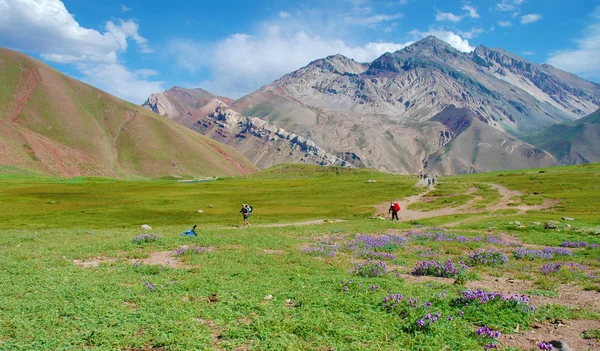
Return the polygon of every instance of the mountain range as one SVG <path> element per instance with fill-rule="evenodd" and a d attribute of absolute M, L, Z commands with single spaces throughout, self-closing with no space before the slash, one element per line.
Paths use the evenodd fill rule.
<path fill-rule="evenodd" d="M 556 124 L 568 124 L 597 110 L 600 105 L 600 86 L 546 64 L 539 65 L 502 50 L 480 46 L 470 53 L 461 52 L 431 35 L 399 51 L 384 54 L 370 63 L 360 63 L 339 54 L 319 59 L 235 101 L 217 97 L 200 89 L 176 88 L 152 95 L 144 106 L 187 126 L 234 146 L 261 167 L 286 162 L 328 163 L 270 145 L 267 140 L 250 142 L 248 133 L 239 133 L 245 122 L 238 122 L 214 128 L 199 127 L 224 110 L 257 120 L 267 128 L 297 135 L 348 164 L 371 167 L 386 171 L 409 173 L 425 172 L 454 173 L 474 172 L 555 165 L 561 162 L 548 145 L 540 143 L 533 136 Z M 206 103 L 191 99 L 196 93 L 212 99 Z M 170 112 L 160 106 L 186 106 Z M 266 156 L 274 153 L 268 149 L 278 151 L 277 157 Z M 589 162 L 597 159 L 585 158 Z"/>
<path fill-rule="evenodd" d="M 41 62 L 21 53 L 0 48 L 0 165 L 33 170 L 53 175 L 70 176 L 150 177 L 177 176 L 219 176 L 248 174 L 256 171 L 257 167 L 234 149 L 182 126 L 177 123 L 69 77 Z"/>

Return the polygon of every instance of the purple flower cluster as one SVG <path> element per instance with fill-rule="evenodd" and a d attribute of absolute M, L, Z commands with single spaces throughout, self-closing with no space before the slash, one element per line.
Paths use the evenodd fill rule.
<path fill-rule="evenodd" d="M 548 259 L 552 259 L 556 255 L 561 255 L 565 256 L 568 255 L 572 255 L 571 251 L 565 248 L 547 247 L 541 250 L 518 249 L 514 254 L 516 259 L 522 259 L 533 260 L 537 258 Z"/>
<path fill-rule="evenodd" d="M 468 266 L 460 262 L 455 265 L 452 259 L 448 259 L 444 264 L 434 260 L 428 261 L 423 261 L 417 262 L 411 274 L 418 276 L 430 276 L 445 277 L 449 278 L 456 277 L 460 273 L 468 269 Z"/>
<path fill-rule="evenodd" d="M 475 252 L 470 254 L 468 260 L 467 258 L 467 263 L 472 266 L 479 265 L 505 265 L 508 261 L 508 257 L 501 252 L 492 250 L 478 250 Z"/>
<path fill-rule="evenodd" d="M 389 235 L 371 236 L 359 234 L 355 239 L 350 242 L 349 247 L 352 249 L 358 249 L 378 251 L 394 251 L 400 247 L 404 247 L 406 240 L 405 238 L 399 235 L 391 234 Z"/>
<path fill-rule="evenodd" d="M 590 244 L 586 242 L 564 242 L 559 246 L 563 247 L 576 248 L 584 248 L 586 247 L 595 249 L 600 247 L 600 245 L 598 244 Z"/>
<path fill-rule="evenodd" d="M 555 273 L 559 271 L 564 267 L 569 268 L 573 272 L 584 271 L 587 267 L 578 263 L 572 262 L 560 262 L 558 263 L 549 263 L 545 264 L 540 267 L 540 272 L 545 275 Z"/>
<path fill-rule="evenodd" d="M 562 247 L 577 248 L 587 247 L 588 243 L 586 242 L 562 242 L 560 246 Z"/>
<path fill-rule="evenodd" d="M 153 284 L 147 281 L 143 284 L 150 292 L 151 290 L 151 292 L 156 290 L 156 284 Z"/>
<path fill-rule="evenodd" d="M 366 277 L 375 277 L 380 276 L 386 273 L 387 269 L 386 263 L 382 261 L 373 261 L 369 260 L 359 264 L 351 269 L 350 272 L 353 274 Z"/>
<path fill-rule="evenodd" d="M 197 246 L 191 248 L 187 247 L 182 247 L 175 250 L 175 254 L 180 256 L 185 254 L 189 252 L 195 254 L 199 254 L 208 252 L 208 248 Z"/>
<path fill-rule="evenodd" d="M 416 325 L 420 328 L 426 328 L 430 327 L 441 317 L 441 313 L 439 312 L 435 312 L 434 314 L 428 313 L 422 318 L 417 320 Z"/>
<path fill-rule="evenodd" d="M 148 242 L 157 241 L 161 238 L 161 236 L 153 233 L 148 233 L 150 234 L 142 234 L 133 238 L 132 237 L 132 242 L 135 243 L 139 244 Z"/>
<path fill-rule="evenodd" d="M 479 336 L 486 336 L 490 338 L 491 339 L 497 338 L 501 336 L 501 334 L 499 331 L 495 331 L 491 329 L 486 326 L 482 326 L 476 330 L 476 334 Z"/>
<path fill-rule="evenodd" d="M 485 344 L 484 349 L 485 351 L 493 349 L 496 349 L 497 347 L 498 346 L 493 343 L 490 343 L 486 345 Z"/>
<path fill-rule="evenodd" d="M 331 241 L 324 241 L 318 243 L 313 246 L 307 247 L 302 249 L 301 252 L 307 254 L 314 256 L 322 256 L 335 257 L 339 249 L 339 245 L 338 245 Z"/>
<path fill-rule="evenodd" d="M 530 299 L 523 295 L 516 295 L 506 296 L 499 292 L 487 292 L 481 289 L 474 290 L 468 289 L 461 292 L 462 296 L 456 300 L 457 303 L 466 305 L 476 301 L 481 304 L 496 302 L 505 303 L 521 308 L 525 313 L 531 312 L 536 310 L 536 307 L 530 305 Z"/>
<path fill-rule="evenodd" d="M 538 344 L 538 348 L 541 350 L 553 350 L 555 349 L 552 344 L 551 344 L 547 342 L 541 342 Z"/>
<path fill-rule="evenodd" d="M 359 256 L 371 259 L 379 259 L 386 260 L 384 259 L 391 260 L 395 260 L 397 256 L 393 254 L 386 252 L 366 251 L 362 251 L 358 253 Z"/>
<path fill-rule="evenodd" d="M 387 309 L 391 310 L 398 306 L 403 299 L 404 298 L 402 294 L 389 294 L 391 295 L 383 297 L 383 302 L 382 306 Z M 413 305 L 413 301 L 411 298 L 410 304 Z M 416 307 L 416 300 L 414 300 L 414 303 Z"/>
<path fill-rule="evenodd" d="M 462 243 L 473 242 L 485 242 L 501 246 L 520 246 L 520 244 L 512 242 L 507 241 L 499 237 L 493 236 L 488 236 L 468 237 L 460 235 L 451 234 L 446 232 L 443 229 L 436 232 L 428 232 L 418 231 L 410 232 L 405 235 L 407 239 L 419 240 L 428 241 L 445 241 L 449 242 L 453 241 Z"/>

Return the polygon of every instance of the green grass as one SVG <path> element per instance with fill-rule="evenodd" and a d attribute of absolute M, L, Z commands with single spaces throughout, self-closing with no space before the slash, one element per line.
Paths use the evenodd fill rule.
<path fill-rule="evenodd" d="M 196 223 L 200 226 L 213 225 L 238 225 L 240 220 L 239 209 L 242 203 L 250 203 L 254 208 L 252 223 L 296 222 L 313 219 L 352 219 L 368 217 L 374 213 L 373 205 L 389 201 L 391 196 L 399 197 L 411 194 L 415 180 L 411 178 L 364 170 L 349 170 L 338 168 L 299 167 L 294 166 L 270 169 L 258 175 L 245 178 L 226 178 L 211 182 L 195 183 L 180 183 L 172 181 L 130 181 L 114 179 L 77 177 L 72 179 L 48 178 L 16 178 L 12 176 L 0 176 L 0 228 L 111 228 L 137 226 L 146 223 L 157 225 L 188 225 Z M 370 179 L 375 179 L 377 183 L 366 183 Z M 197 214 L 199 209 L 203 210 L 204 214 Z"/>
<path fill-rule="evenodd" d="M 233 350 L 239 348 L 254 350 L 481 350 L 490 340 L 477 337 L 475 329 L 484 325 L 507 334 L 513 333 L 518 323 L 522 331 L 547 320 L 599 319 L 598 311 L 556 304 L 540 307 L 537 312 L 523 313 L 523 309 L 501 303 L 461 305 L 455 301 L 465 287 L 453 284 L 453 279 L 415 282 L 408 275 L 419 260 L 462 261 L 478 249 L 497 249 L 510 257 L 506 265 L 496 266 L 477 265 L 469 269 L 470 284 L 497 278 L 528 279 L 534 283 L 530 290 L 514 292 L 554 299 L 560 292 L 560 284 L 568 284 L 582 290 L 599 286 L 600 280 L 587 274 L 600 272 L 599 248 L 573 249 L 573 256 L 531 261 L 515 260 L 512 254 L 517 248 L 487 242 L 488 237 L 502 232 L 528 244 L 557 246 L 564 241 L 600 242 L 600 238 L 591 232 L 598 226 L 598 207 L 593 207 L 599 185 L 578 180 L 581 173 L 599 171 L 599 166 L 550 168 L 543 175 L 559 172 L 560 187 L 528 184 L 529 171 L 448 178 L 444 181 L 462 183 L 453 188 L 442 186 L 440 198 L 462 196 L 470 184 L 493 184 L 495 178 L 510 179 L 504 186 L 545 198 L 556 198 L 562 193 L 562 211 L 532 212 L 520 215 L 494 217 L 493 213 L 462 214 L 419 220 L 418 224 L 441 226 L 448 222 L 475 219 L 452 231 L 414 228 L 413 224 L 367 219 L 374 211 L 372 205 L 413 194 L 415 179 L 365 170 L 295 166 L 275 167 L 252 176 L 189 184 L 168 180 L 138 181 L 79 177 L 68 179 L 19 174 L 17 169 L 5 169 L 0 177 L 0 282 L 5 288 L 0 290 L 0 350 L 151 350 Z M 359 235 L 405 234 L 420 230 L 430 234 L 396 244 L 385 245 L 373 252 L 395 255 L 384 257 L 389 272 L 380 276 L 365 277 L 352 274 L 350 270 L 366 260 L 365 252 L 349 248 L 348 244 Z M 172 252 L 184 246 L 210 248 L 205 252 L 174 256 L 177 268 L 141 262 L 159 252 Z M 587 265 L 586 275 L 566 270 L 546 276 L 539 272 L 541 264 L 568 261 Z M 543 218 L 560 220 L 559 214 L 574 217 L 573 229 L 547 230 L 533 223 Z M 384 297 L 396 294 L 419 299 L 418 307 L 410 308 L 405 304 L 390 310 L 382 305 Z M 149 223 L 161 238 L 157 242 L 132 243 L 141 223 Z M 255 209 L 250 228 L 236 228 L 240 203 L 249 201 Z M 308 226 L 260 227 L 261 224 L 298 222 L 313 219 L 346 219 L 342 222 Z M 419 328 L 416 321 L 438 311 L 442 317 L 430 327 Z M 338 251 L 336 255 L 302 253 L 307 247 L 323 247 Z M 198 222 L 198 237 L 183 237 L 178 234 Z M 75 265 L 74 260 L 98 260 L 99 266 L 84 268 Z M 482 197 L 491 203 L 496 193 L 481 186 Z M 576 202 L 589 193 L 590 205 Z M 526 226 L 520 227 L 510 224 L 516 217 Z M 434 239 L 437 234 L 450 236 L 451 240 Z"/>

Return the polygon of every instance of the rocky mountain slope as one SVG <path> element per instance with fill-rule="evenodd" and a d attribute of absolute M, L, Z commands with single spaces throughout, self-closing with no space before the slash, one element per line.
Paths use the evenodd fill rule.
<path fill-rule="evenodd" d="M 460 52 L 434 37 L 428 37 L 401 50 L 383 55 L 369 64 L 362 64 L 340 55 L 317 60 L 234 102 L 232 108 L 244 115 L 259 117 L 287 130 L 309 138 L 318 145 L 332 152 L 353 151 L 366 165 L 384 170 L 399 172 L 419 172 L 425 167 L 440 167 L 438 163 L 429 162 L 431 156 L 444 153 L 446 143 L 439 142 L 439 135 L 450 131 L 444 125 L 431 119 L 449 106 L 470 109 L 480 122 L 511 138 L 537 132 L 553 124 L 574 120 L 597 109 L 600 104 L 600 86 L 547 65 L 538 65 L 501 50 L 479 47 L 471 53 Z M 455 172 L 485 171 L 503 168 L 503 150 L 499 149 L 485 156 L 494 158 L 488 162 L 475 164 L 472 159 L 465 160 L 464 165 L 451 167 Z M 511 168 L 532 167 L 539 163 L 526 156 L 506 166 Z M 474 139 L 467 141 L 476 145 L 479 141 Z"/>
<path fill-rule="evenodd" d="M 20 53 L 0 48 L 0 164 L 40 171 L 54 175 L 71 176 L 82 175 L 156 177 L 172 175 L 209 176 L 247 174 L 255 171 L 256 167 L 236 150 L 192 131 L 172 121 L 66 76 L 39 61 Z"/>
<path fill-rule="evenodd" d="M 600 162 L 600 109 L 586 117 L 573 122 L 554 125 L 543 131 L 526 139 L 528 141 L 546 150 L 554 155 L 558 161 L 564 164 L 576 164 L 596 162 Z"/>
<path fill-rule="evenodd" d="M 347 167 L 364 166 L 358 157 L 351 152 L 341 151 L 335 154 L 326 151 L 307 138 L 287 131 L 263 120 L 255 117 L 242 116 L 228 107 L 232 99 L 220 97 L 201 89 L 187 89 L 174 87 L 166 92 L 152 94 L 142 106 L 158 113 L 213 139 L 232 146 L 261 168 L 267 168 L 277 164 L 286 163 L 302 163 L 333 166 L 342 166 Z"/>

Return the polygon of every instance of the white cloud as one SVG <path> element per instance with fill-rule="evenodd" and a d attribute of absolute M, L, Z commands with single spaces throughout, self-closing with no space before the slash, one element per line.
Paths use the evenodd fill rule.
<path fill-rule="evenodd" d="M 173 43 L 169 50 L 174 55 L 179 55 L 182 59 L 178 61 L 181 67 L 193 72 L 202 69 L 208 69 L 213 73 L 213 78 L 200 83 L 199 86 L 218 94 L 236 98 L 253 91 L 279 78 L 283 75 L 296 70 L 314 60 L 335 54 L 341 54 L 361 62 L 370 62 L 384 53 L 400 50 L 411 43 L 400 43 L 386 42 L 378 43 L 372 42 L 359 46 L 352 46 L 342 40 L 329 39 L 315 35 L 310 35 L 303 31 L 287 32 L 274 24 L 260 33 L 253 35 L 240 33 L 230 36 L 213 47 L 208 47 L 189 41 L 180 41 Z M 199 60 L 188 60 L 199 56 Z M 171 47 L 178 50 L 171 51 Z"/>
<path fill-rule="evenodd" d="M 150 94 L 165 90 L 164 82 L 160 81 L 149 81 L 145 79 L 158 73 L 152 70 L 142 69 L 132 72 L 122 65 L 118 64 L 99 64 L 97 65 L 87 65 L 80 70 L 83 75 L 82 81 L 106 91 L 123 99 L 139 104 L 146 100 Z"/>
<path fill-rule="evenodd" d="M 533 23 L 538 21 L 543 17 L 539 14 L 528 14 L 521 17 L 521 22 L 522 24 L 526 24 Z"/>
<path fill-rule="evenodd" d="M 118 55 L 126 51 L 130 40 L 134 41 L 139 52 L 146 53 L 152 52 L 146 39 L 139 34 L 139 26 L 135 21 L 118 19 L 106 23 L 104 32 L 82 27 L 69 12 L 60 0 L 0 0 L 0 46 L 9 47 L 28 52 L 39 54 L 43 60 L 67 64 L 75 64 L 75 68 L 81 72 L 87 82 L 127 99 L 134 98 L 139 102 L 140 92 L 146 93 L 151 86 L 153 90 L 161 86 L 163 82 L 150 82 L 145 79 L 157 72 L 145 69 L 130 72 L 118 62 Z"/>
<path fill-rule="evenodd" d="M 512 25 L 513 24 L 509 21 L 499 21 L 497 22 L 499 26 L 504 27 L 511 27 Z"/>
<path fill-rule="evenodd" d="M 523 0 L 503 0 L 499 3 L 497 3 L 496 9 L 500 11 L 512 11 L 518 9 L 518 7 L 525 1 Z"/>
<path fill-rule="evenodd" d="M 467 11 L 468 12 L 468 16 L 472 18 L 480 18 L 480 16 L 477 11 L 474 7 L 468 5 L 464 5 L 462 8 L 462 9 Z"/>
<path fill-rule="evenodd" d="M 58 0 L 0 0 L 0 45 L 20 49 L 25 51 L 42 53 L 45 59 L 68 63 L 78 62 L 111 63 L 116 62 L 117 53 L 125 51 L 127 47 L 127 39 L 132 38 L 137 44 L 140 52 L 149 52 L 146 39 L 139 35 L 137 22 L 118 20 L 117 23 L 110 21 L 106 22 L 106 30 L 103 34 L 95 30 L 82 27 L 67 10 L 62 2 Z"/>
<path fill-rule="evenodd" d="M 478 36 L 480 34 L 485 32 L 483 29 L 479 28 L 471 28 L 471 30 L 469 31 L 462 32 L 458 33 L 464 38 L 467 39 L 471 39 Z"/>
<path fill-rule="evenodd" d="M 444 41 L 456 49 L 463 52 L 472 52 L 475 48 L 469 45 L 468 39 L 463 39 L 460 35 L 450 31 L 446 31 L 441 29 L 432 29 L 430 28 L 427 32 L 423 32 L 415 29 L 408 33 L 414 36 L 416 40 L 432 35 L 439 39 Z"/>
<path fill-rule="evenodd" d="M 443 12 L 437 11 L 435 17 L 437 22 L 438 21 L 444 21 L 459 22 L 462 20 L 463 16 L 456 15 L 450 12 L 445 13 Z"/>
<path fill-rule="evenodd" d="M 523 55 L 528 56 L 529 56 L 535 55 L 535 52 L 533 51 L 527 51 L 523 52 Z"/>
<path fill-rule="evenodd" d="M 576 40 L 576 48 L 556 51 L 551 53 L 547 61 L 550 64 L 561 69 L 571 72 L 599 81 L 600 79 L 600 6 L 597 6 L 591 17 L 592 21 L 590 25 L 585 29 L 581 35 L 581 39 Z"/>
<path fill-rule="evenodd" d="M 123 4 L 121 4 L 120 7 L 121 12 L 124 13 L 131 11 L 131 9 L 125 5 Z"/>
<path fill-rule="evenodd" d="M 279 13 L 279 17 L 282 18 L 288 18 L 292 15 L 288 12 L 282 11 L 280 12 Z"/>
<path fill-rule="evenodd" d="M 372 28 L 378 26 L 380 23 L 402 18 L 404 14 L 398 13 L 389 15 L 385 14 L 377 14 L 369 16 L 348 16 L 344 19 L 346 23 L 359 25 Z"/>

